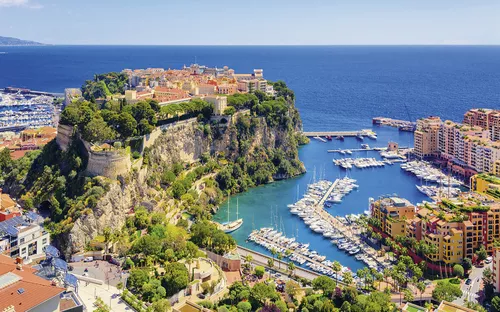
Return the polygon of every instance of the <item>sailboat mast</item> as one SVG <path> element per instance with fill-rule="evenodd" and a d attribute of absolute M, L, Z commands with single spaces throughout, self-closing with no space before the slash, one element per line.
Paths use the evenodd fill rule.
<path fill-rule="evenodd" d="M 230 210 L 229 212 L 230 208 L 230 194 L 228 197 L 228 202 L 227 217 L 228 220 L 227 221 L 229 224 Z"/>
<path fill-rule="evenodd" d="M 239 204 L 239 200 L 237 197 L 237 206 L 236 219 L 238 219 L 238 212 Z"/>

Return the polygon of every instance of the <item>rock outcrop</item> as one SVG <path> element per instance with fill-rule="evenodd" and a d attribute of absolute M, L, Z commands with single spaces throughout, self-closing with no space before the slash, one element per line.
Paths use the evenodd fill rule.
<path fill-rule="evenodd" d="M 152 166 L 144 166 L 140 169 L 131 170 L 128 176 L 113 181 L 108 192 L 101 198 L 95 208 L 75 221 L 73 228 L 60 241 L 58 245 L 67 255 L 80 250 L 92 239 L 108 226 L 114 229 L 119 229 L 124 225 L 127 216 L 135 206 L 142 205 L 154 210 L 158 205 L 158 201 L 162 198 L 162 193 L 147 185 L 146 181 L 152 173 Z M 227 158 L 233 160 L 240 156 L 237 148 L 233 147 L 238 137 L 238 129 L 234 126 L 215 128 L 217 134 L 211 133 L 205 127 L 194 120 L 189 120 L 162 129 L 158 128 L 144 140 L 143 146 L 149 149 L 150 163 L 160 164 L 168 166 L 177 162 L 194 163 L 205 153 L 215 154 L 223 151 Z M 250 142 L 249 152 L 256 147 L 266 147 L 286 149 L 293 147 L 296 152 L 296 144 L 293 131 L 269 127 L 264 118 L 258 118 Z M 288 178 L 285 176 L 276 176 L 275 179 Z M 301 163 L 301 172 L 305 171 Z"/>

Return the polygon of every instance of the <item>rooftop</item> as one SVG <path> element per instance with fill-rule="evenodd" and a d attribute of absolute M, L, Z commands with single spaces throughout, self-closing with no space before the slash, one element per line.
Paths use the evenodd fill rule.
<path fill-rule="evenodd" d="M 0 312 L 10 306 L 14 306 L 17 311 L 27 311 L 37 306 L 54 297 L 58 296 L 66 290 L 64 288 L 53 286 L 51 282 L 35 275 L 35 270 L 29 266 L 20 266 L 11 258 L 4 255 L 0 255 L 0 299 Z"/>
<path fill-rule="evenodd" d="M 435 311 L 440 312 L 473 312 L 476 310 L 469 309 L 459 305 L 445 301 L 442 301 L 437 310 Z"/>

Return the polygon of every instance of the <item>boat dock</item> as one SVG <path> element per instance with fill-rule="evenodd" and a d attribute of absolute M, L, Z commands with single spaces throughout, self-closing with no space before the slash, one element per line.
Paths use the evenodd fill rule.
<path fill-rule="evenodd" d="M 367 136 L 372 134 L 376 134 L 373 131 L 364 129 L 365 130 L 351 131 L 316 131 L 308 132 L 306 131 L 302 132 L 305 136 L 310 137 L 326 137 L 324 136 L 339 137 L 341 136 L 346 137 L 355 137 L 359 135 L 363 136 Z"/>
<path fill-rule="evenodd" d="M 348 149 L 348 150 L 352 152 L 374 151 L 383 151 L 387 150 L 387 147 L 370 147 L 368 148 L 350 149 Z M 331 150 L 327 150 L 328 153 L 338 153 L 345 152 L 347 149 L 342 150 L 343 149 L 335 149 Z M 402 151 L 405 150 L 409 149 L 409 147 L 399 147 L 398 149 Z"/>
<path fill-rule="evenodd" d="M 334 181 L 327 191 L 323 196 L 320 201 L 319 200 L 318 206 L 323 207 L 325 202 L 328 198 L 329 196 L 335 188 L 339 182 L 338 178 L 337 180 Z"/>
<path fill-rule="evenodd" d="M 295 256 L 297 258 L 302 259 L 315 265 L 326 270 L 331 270 L 331 267 L 328 266 L 316 260 L 309 256 L 307 256 L 296 250 L 289 250 L 292 251 L 291 256 Z M 278 248 L 283 247 L 274 241 L 268 239 L 256 231 L 251 234 L 255 240 L 256 239 L 257 239 L 268 244 L 268 246 L 276 246 L 276 248 Z"/>
<path fill-rule="evenodd" d="M 386 126 L 396 127 L 400 129 L 400 130 L 409 131 L 414 131 L 416 127 L 416 122 L 413 122 L 405 120 L 401 120 L 384 117 L 376 117 L 372 119 L 372 123 L 375 125 Z"/>

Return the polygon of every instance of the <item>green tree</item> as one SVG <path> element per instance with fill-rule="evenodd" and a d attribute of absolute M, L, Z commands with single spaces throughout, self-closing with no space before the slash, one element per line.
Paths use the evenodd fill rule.
<path fill-rule="evenodd" d="M 332 264 L 332 269 L 335 273 L 335 286 L 337 285 L 338 277 L 338 272 L 340 272 L 342 268 L 341 264 L 337 261 L 334 261 Z"/>
<path fill-rule="evenodd" d="M 280 251 L 279 253 L 278 251 L 277 256 L 279 268 L 281 271 L 281 260 L 283 259 L 283 255 Z"/>
<path fill-rule="evenodd" d="M 262 278 L 264 275 L 265 271 L 264 267 L 260 266 L 256 266 L 255 269 L 255 274 L 258 278 Z"/>
<path fill-rule="evenodd" d="M 168 263 L 165 267 L 165 273 L 162 279 L 161 284 L 165 289 L 168 296 L 171 296 L 176 293 L 180 290 L 185 288 L 188 284 L 189 276 L 187 268 L 181 263 Z"/>
<path fill-rule="evenodd" d="M 434 299 L 438 301 L 446 300 L 451 302 L 457 298 L 462 296 L 462 291 L 461 291 L 459 286 L 452 284 L 449 281 L 445 280 L 443 281 L 439 281 L 436 286 L 432 293 L 433 300 Z"/>
<path fill-rule="evenodd" d="M 154 312 L 166 312 L 170 310 L 171 306 L 170 307 L 170 302 L 166 299 L 160 299 L 156 301 L 151 305 L 151 310 Z"/>
<path fill-rule="evenodd" d="M 348 301 L 344 301 L 340 309 L 340 312 L 351 312 L 351 305 Z"/>
<path fill-rule="evenodd" d="M 288 272 L 289 270 L 291 276 L 293 276 L 294 275 L 295 265 L 291 260 L 290 262 L 288 262 L 287 266 Z"/>
<path fill-rule="evenodd" d="M 267 262 L 268 267 L 272 269 L 274 266 L 274 260 L 270 258 L 269 258 Z"/>
<path fill-rule="evenodd" d="M 491 301 L 491 306 L 494 312 L 500 312 L 500 297 L 498 296 L 494 296 Z"/>
<path fill-rule="evenodd" d="M 252 288 L 250 292 L 250 297 L 253 302 L 256 303 L 256 306 L 261 306 L 265 304 L 266 300 L 271 299 L 275 299 L 279 296 L 276 293 L 275 289 L 275 285 L 272 283 L 268 284 L 262 283 L 256 283 Z"/>
<path fill-rule="evenodd" d="M 137 288 L 143 287 L 141 286 L 149 281 L 149 275 L 147 271 L 142 269 L 133 269 L 130 271 L 130 275 L 127 280 L 127 287 L 134 289 L 139 289 Z"/>
<path fill-rule="evenodd" d="M 117 132 L 120 133 L 120 134 L 122 138 L 126 138 L 132 136 L 135 132 L 137 128 L 137 123 L 135 119 L 134 119 L 132 115 L 126 112 L 122 112 L 119 116 L 118 118 L 117 125 Z"/>
<path fill-rule="evenodd" d="M 464 276 L 464 268 L 459 264 L 455 264 L 453 267 L 453 274 L 458 277 L 460 277 L 460 278 Z"/>
<path fill-rule="evenodd" d="M 330 278 L 326 276 L 319 276 L 312 281 L 312 285 L 314 290 L 320 290 L 322 291 L 324 295 L 328 297 L 332 295 L 334 291 L 336 286 L 334 281 Z"/>
<path fill-rule="evenodd" d="M 236 111 L 236 109 L 234 107 L 230 106 L 229 106 L 224 110 L 223 114 L 224 112 L 224 115 L 234 115 Z"/>
<path fill-rule="evenodd" d="M 250 303 L 246 301 L 241 301 L 243 302 L 239 302 L 237 305 L 238 312 L 250 312 L 252 308 L 252 307 Z"/>
<path fill-rule="evenodd" d="M 86 141 L 94 143 L 98 142 L 102 142 L 114 139 L 116 135 L 115 131 L 107 125 L 105 121 L 101 118 L 93 118 L 90 122 L 85 125 L 84 124 L 82 136 Z"/>
<path fill-rule="evenodd" d="M 486 259 L 488 255 L 486 250 L 485 250 L 484 246 L 481 246 L 479 250 L 477 250 L 475 254 L 476 254 L 478 261 L 481 261 L 486 260 Z"/>
<path fill-rule="evenodd" d="M 300 290 L 300 285 L 296 282 L 292 280 L 290 280 L 286 282 L 285 286 L 285 290 L 286 294 L 293 298 L 297 295 Z"/>
<path fill-rule="evenodd" d="M 351 272 L 349 271 L 347 271 L 343 273 L 343 282 L 347 285 L 351 285 L 353 282 L 353 277 Z"/>

